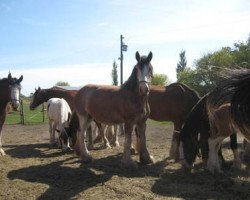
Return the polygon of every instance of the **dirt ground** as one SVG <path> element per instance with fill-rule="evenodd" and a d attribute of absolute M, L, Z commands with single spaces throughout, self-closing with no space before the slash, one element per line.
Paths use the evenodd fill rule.
<path fill-rule="evenodd" d="M 19 125 L 5 125 L 3 131 L 3 141 L 4 149 L 7 155 L 0 158 L 0 200 L 11 199 L 90 199 L 228 199 L 250 199 L 250 178 L 245 170 L 246 165 L 242 163 L 242 170 L 238 170 L 230 168 L 232 158 L 232 154 L 226 143 L 224 146 L 223 153 L 228 161 L 228 167 L 223 174 L 212 175 L 201 167 L 199 158 L 194 171 L 190 173 L 181 171 L 181 165 L 167 159 L 173 127 L 171 126 L 153 125 L 149 125 L 147 129 L 147 144 L 149 151 L 154 157 L 156 162 L 150 165 L 144 166 L 139 164 L 138 170 L 125 170 L 120 167 L 120 162 L 123 150 L 123 137 L 119 137 L 121 146 L 110 149 L 102 149 L 90 151 L 94 159 L 91 164 L 82 164 L 76 156 L 72 153 L 63 154 L 60 149 L 50 148 L 48 144 L 49 140 L 48 127 L 47 123 L 42 125 L 25 126 Z M 138 155 L 132 158 L 138 162 Z"/>

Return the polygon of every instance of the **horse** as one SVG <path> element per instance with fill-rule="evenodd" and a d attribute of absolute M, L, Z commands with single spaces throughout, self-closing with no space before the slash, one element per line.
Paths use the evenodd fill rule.
<path fill-rule="evenodd" d="M 184 169 L 191 169 L 196 157 L 199 153 L 199 148 L 201 148 L 202 158 L 205 165 L 209 159 L 210 151 L 209 144 L 211 133 L 210 118 L 207 109 L 207 101 L 210 94 L 208 94 L 201 98 L 199 102 L 192 109 L 184 123 L 180 133 L 181 143 L 180 147 L 181 151 L 181 163 Z M 219 123 L 217 123 L 217 129 L 225 132 L 225 135 L 230 136 L 230 146 L 233 152 L 234 156 L 234 166 L 239 168 L 240 162 L 239 155 L 237 149 L 237 138 L 234 130 L 228 127 L 227 129 Z M 223 164 L 225 163 L 224 159 L 222 155 L 221 148 L 218 148 L 218 153 L 217 158 L 219 156 Z M 200 139 L 197 138 L 200 133 Z M 211 129 L 214 130 L 214 128 Z"/>
<path fill-rule="evenodd" d="M 149 115 L 150 109 L 148 104 L 149 84 L 151 78 L 153 74 L 153 68 L 151 64 L 151 60 L 153 55 L 151 51 L 147 56 L 141 56 L 137 51 L 135 55 L 137 63 L 134 67 L 130 76 L 124 84 L 120 86 L 90 85 L 85 86 L 79 90 L 74 99 L 75 106 L 77 115 L 79 119 L 80 131 L 77 132 L 77 138 L 75 152 L 81 157 L 82 161 L 86 163 L 91 162 L 92 158 L 89 153 L 85 142 L 86 130 L 92 120 L 93 119 L 99 123 L 108 124 L 118 124 L 125 123 L 125 132 L 124 151 L 121 163 L 122 167 L 127 168 L 135 168 L 137 167 L 136 163 L 132 160 L 130 151 L 131 141 L 131 134 L 133 130 L 133 126 L 136 125 L 140 136 L 141 147 L 140 156 L 140 162 L 144 164 L 152 163 L 153 159 L 149 154 L 146 145 L 145 131 L 146 129 L 146 121 Z M 100 132 L 103 132 L 102 128 Z"/>
<path fill-rule="evenodd" d="M 210 113 L 211 118 L 210 122 L 212 125 L 216 123 L 215 121 L 215 117 L 220 109 L 224 108 L 224 112 L 226 112 L 228 118 L 227 122 L 227 126 L 229 126 L 233 128 L 243 135 L 246 140 L 250 143 L 250 92 L 250 69 L 244 70 L 234 70 L 233 73 L 228 76 L 211 94 L 208 100 L 207 104 L 208 110 Z M 210 144 L 213 152 L 212 157 L 210 162 L 211 170 L 219 170 L 217 165 L 215 164 L 217 159 L 214 155 L 214 152 L 216 152 L 218 146 L 223 138 L 224 135 L 220 131 L 219 133 L 214 131 L 213 138 L 211 138 Z M 225 108 L 227 104 L 231 106 L 226 108 Z"/>
<path fill-rule="evenodd" d="M 200 98 L 197 92 L 186 85 L 182 83 L 173 83 L 167 86 L 150 86 L 149 100 L 150 112 L 149 118 L 156 121 L 172 121 L 174 124 L 174 131 L 172 139 L 172 142 L 169 154 L 169 158 L 174 158 L 177 162 L 179 159 L 179 134 L 181 127 L 185 120 L 188 114 L 196 103 L 198 102 Z M 140 139 L 136 133 L 137 141 L 136 148 L 139 153 L 140 150 Z"/>
<path fill-rule="evenodd" d="M 162 86 L 151 86 L 149 96 L 150 114 L 149 118 L 156 121 L 169 121 L 173 122 L 174 126 L 174 131 L 173 133 L 171 147 L 169 153 L 169 157 L 175 159 L 176 163 L 179 159 L 179 145 L 180 141 L 179 134 L 182 126 L 187 116 L 195 104 L 199 101 L 200 97 L 198 93 L 194 90 L 186 85 L 182 83 L 176 82 L 164 87 Z"/>
<path fill-rule="evenodd" d="M 71 110 L 68 104 L 64 99 L 56 98 L 52 98 L 48 100 L 47 105 L 47 111 L 49 122 L 50 141 L 50 145 L 52 146 L 56 143 L 55 140 L 55 131 L 57 131 L 59 133 L 61 133 L 62 128 L 68 126 L 71 114 Z M 71 149 L 69 145 L 69 140 L 65 141 L 58 137 L 58 146 L 61 147 L 62 147 L 63 151 L 67 151 Z"/>
<path fill-rule="evenodd" d="M 17 110 L 18 106 L 19 108 L 20 100 L 20 93 L 21 87 L 20 83 L 22 82 L 23 78 L 22 74 L 19 79 L 15 78 L 12 77 L 11 73 L 9 73 L 7 78 L 0 79 L 0 156 L 2 156 L 6 155 L 3 149 L 2 148 L 2 140 L 1 142 L 2 134 L 2 128 L 6 118 L 7 112 L 7 106 L 10 101 L 11 103 L 11 105 L 14 110 Z"/>
<path fill-rule="evenodd" d="M 218 107 L 226 103 L 230 103 L 231 105 L 230 111 L 230 115 L 232 119 L 231 122 L 240 132 L 249 143 L 250 139 L 250 86 L 249 88 L 250 82 L 250 69 L 243 69 L 241 70 L 234 70 L 228 76 L 212 93 L 208 103 L 209 104 L 215 107 Z"/>
<path fill-rule="evenodd" d="M 62 98 L 66 100 L 72 111 L 75 109 L 74 106 L 73 100 L 75 95 L 77 92 L 77 90 L 69 90 L 51 89 L 41 89 L 39 86 L 38 89 L 35 89 L 32 102 L 30 104 L 30 108 L 31 110 L 37 107 L 41 104 L 48 101 L 49 99 L 54 98 Z"/>
<path fill-rule="evenodd" d="M 48 101 L 49 99 L 54 98 L 62 98 L 66 100 L 70 107 L 73 113 L 75 109 L 74 102 L 74 100 L 73 100 L 78 90 L 65 90 L 57 89 L 51 88 L 53 89 L 41 89 L 39 86 L 37 90 L 36 88 L 33 96 L 33 100 L 30 105 L 30 108 L 31 110 L 43 103 Z M 88 147 L 89 149 L 93 149 L 92 134 L 92 128 L 90 125 L 87 130 L 88 140 Z M 61 129 L 60 138 L 64 140 L 65 142 L 68 140 L 67 138 L 69 134 L 71 135 L 73 134 L 69 133 L 65 130 L 63 129 L 66 127 L 63 127 L 62 131 Z M 108 143 L 105 135 L 101 135 L 104 140 L 104 146 L 106 147 L 110 147 L 109 143 Z M 76 123 L 78 123 L 78 119 L 77 119 L 74 117 L 71 124 Z M 99 128 L 103 128 L 100 123 L 98 126 Z M 71 129 L 66 129 L 69 130 Z"/>
<path fill-rule="evenodd" d="M 210 136 L 208 140 L 209 150 L 209 154 L 207 163 L 207 167 L 209 171 L 213 173 L 216 171 L 220 173 L 222 173 L 219 163 L 218 152 L 222 142 L 225 138 L 229 136 L 235 132 L 235 129 L 231 122 L 230 111 L 230 104 L 224 104 L 220 106 L 221 107 L 215 109 L 210 107 L 212 106 L 208 104 L 207 107 L 210 126 Z M 236 162 L 237 164 L 237 161 L 239 166 L 240 164 L 240 160 L 239 155 L 237 151 L 235 151 L 234 153 L 233 151 Z"/>

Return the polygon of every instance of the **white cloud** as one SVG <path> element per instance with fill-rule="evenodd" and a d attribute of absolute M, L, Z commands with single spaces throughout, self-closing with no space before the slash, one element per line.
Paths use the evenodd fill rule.
<path fill-rule="evenodd" d="M 83 65 L 70 65 L 58 67 L 56 66 L 43 68 L 27 69 L 0 70 L 0 74 L 7 76 L 9 71 L 11 71 L 13 77 L 18 77 L 22 75 L 25 77 L 22 83 L 22 92 L 24 95 L 28 95 L 32 92 L 39 86 L 42 88 L 49 88 L 55 85 L 56 82 L 61 81 L 67 81 L 72 86 L 83 86 L 90 83 L 95 84 L 105 84 L 109 85 L 112 81 L 111 76 L 111 69 L 110 64 L 87 64 Z"/>

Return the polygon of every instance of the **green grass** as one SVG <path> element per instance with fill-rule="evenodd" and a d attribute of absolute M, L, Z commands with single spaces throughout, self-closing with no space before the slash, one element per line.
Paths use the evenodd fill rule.
<path fill-rule="evenodd" d="M 27 99 L 23 99 L 24 120 L 24 124 L 27 125 L 43 123 L 43 114 L 42 110 L 43 108 L 41 104 L 39 107 L 38 107 L 33 111 L 32 112 L 29 108 L 30 101 Z M 7 115 L 6 119 L 5 124 L 21 124 L 20 107 L 18 111 L 12 111 Z M 152 124 L 159 125 L 168 126 L 172 124 L 172 122 L 168 122 L 164 121 L 160 122 L 149 119 L 147 120 L 147 124 Z M 45 122 L 48 122 L 47 114 L 45 110 L 44 117 L 45 115 Z M 45 107 L 46 109 L 46 106 Z"/>
<path fill-rule="evenodd" d="M 42 105 L 41 105 L 38 107 L 33 111 L 32 112 L 29 108 L 29 101 L 25 100 L 23 102 L 24 120 L 24 124 L 27 125 L 32 124 L 36 124 L 43 123 L 43 118 Z M 6 119 L 5 124 L 21 124 L 20 108 L 20 106 L 18 111 L 12 111 L 7 115 Z M 46 111 L 45 112 L 44 114 L 45 118 L 45 122 L 48 122 Z"/>

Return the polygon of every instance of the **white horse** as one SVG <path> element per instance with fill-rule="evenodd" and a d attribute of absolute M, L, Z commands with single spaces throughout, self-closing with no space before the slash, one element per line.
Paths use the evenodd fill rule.
<path fill-rule="evenodd" d="M 50 141 L 50 145 L 52 145 L 52 146 L 56 143 L 55 136 L 55 131 L 58 131 L 58 134 L 59 134 L 63 128 L 64 127 L 68 126 L 70 117 L 71 115 L 71 110 L 68 104 L 64 99 L 58 98 L 52 98 L 48 100 L 47 105 L 47 111 L 49 122 Z M 59 139 L 61 137 L 58 135 L 58 141 L 58 145 L 61 146 L 64 151 L 70 150 L 69 142 L 67 139 L 66 143 L 61 139 Z"/>

